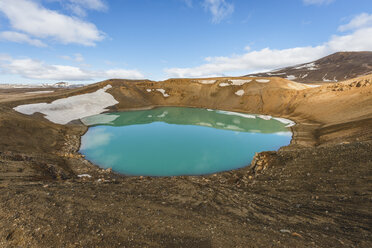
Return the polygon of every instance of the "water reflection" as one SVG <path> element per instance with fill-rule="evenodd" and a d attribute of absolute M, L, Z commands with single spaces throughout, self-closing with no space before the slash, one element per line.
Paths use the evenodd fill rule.
<path fill-rule="evenodd" d="M 150 110 L 120 112 L 120 116 L 118 113 L 112 113 L 102 114 L 84 118 L 81 121 L 86 125 L 91 126 L 100 125 L 121 126 L 125 126 L 143 124 L 148 124 L 154 122 L 162 122 L 170 124 L 192 125 L 196 125 L 220 129 L 244 132 L 274 133 L 283 132 L 291 134 L 287 128 L 288 124 L 291 124 L 291 121 L 280 118 L 273 118 L 270 116 L 258 115 L 207 109 L 171 107 L 163 107 Z"/>
<path fill-rule="evenodd" d="M 275 150 L 284 145 L 288 145 L 291 139 L 291 133 L 287 127 L 288 121 L 269 117 L 230 112 L 188 108 L 176 108 L 168 107 L 149 110 L 104 114 L 88 117 L 81 120 L 86 124 L 91 126 L 88 131 L 82 138 L 81 153 L 94 163 L 104 168 L 110 168 L 120 173 L 131 175 L 167 176 L 180 175 L 197 175 L 214 173 L 238 168 L 248 165 L 255 153 L 267 150 Z"/>

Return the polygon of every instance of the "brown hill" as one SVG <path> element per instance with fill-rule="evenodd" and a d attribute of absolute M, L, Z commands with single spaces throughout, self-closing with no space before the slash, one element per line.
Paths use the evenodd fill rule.
<path fill-rule="evenodd" d="M 364 52 L 338 52 L 315 61 L 308 63 L 288 67 L 268 72 L 247 75 L 247 76 L 270 77 L 279 77 L 302 83 L 313 83 L 336 82 L 354 78 L 372 73 L 372 52 L 368 51 Z"/>

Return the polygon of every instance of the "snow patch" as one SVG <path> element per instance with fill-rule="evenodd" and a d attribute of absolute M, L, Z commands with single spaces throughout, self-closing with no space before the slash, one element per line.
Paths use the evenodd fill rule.
<path fill-rule="evenodd" d="M 228 83 L 220 83 L 219 86 L 221 87 L 225 87 L 231 85 Z"/>
<path fill-rule="evenodd" d="M 238 96 L 242 96 L 244 94 L 244 90 L 239 90 L 234 93 Z"/>
<path fill-rule="evenodd" d="M 232 82 L 232 85 L 241 86 L 245 84 L 246 83 L 248 83 L 252 81 L 253 80 L 244 80 L 239 79 L 235 80 L 228 80 Z"/>
<path fill-rule="evenodd" d="M 256 117 L 256 116 L 248 114 L 241 113 L 235 112 L 225 111 L 220 110 L 216 111 L 217 113 L 229 115 L 233 115 L 242 117 L 246 118 L 255 119 Z"/>
<path fill-rule="evenodd" d="M 293 68 L 296 69 L 303 69 L 305 68 L 309 70 L 318 70 L 318 69 L 314 62 L 310 63 L 309 63 Z"/>
<path fill-rule="evenodd" d="M 147 92 L 151 92 L 153 90 L 149 89 L 146 89 Z"/>
<path fill-rule="evenodd" d="M 307 73 L 303 75 L 302 74 L 301 78 L 305 78 L 309 75 Z"/>
<path fill-rule="evenodd" d="M 308 84 L 303 84 L 306 86 L 312 88 L 320 87 L 322 85 Z"/>
<path fill-rule="evenodd" d="M 229 82 L 223 82 L 219 84 L 220 87 L 224 87 L 233 85 L 234 86 L 241 86 L 252 81 L 251 79 L 237 79 L 233 80 L 229 80 Z"/>
<path fill-rule="evenodd" d="M 295 125 L 296 123 L 291 120 L 283 118 L 276 117 L 272 118 L 286 125 L 285 127 L 290 127 Z"/>
<path fill-rule="evenodd" d="M 268 79 L 256 79 L 257 82 L 262 83 L 267 83 L 271 81 Z"/>
<path fill-rule="evenodd" d="M 326 82 L 332 82 L 332 80 L 326 79 L 326 77 L 328 73 L 326 73 L 322 78 L 323 81 Z"/>
<path fill-rule="evenodd" d="M 258 115 L 259 118 L 266 120 L 271 120 L 272 118 L 272 116 L 266 115 Z"/>
<path fill-rule="evenodd" d="M 166 93 L 164 89 L 155 89 L 158 91 L 162 93 L 164 97 L 169 97 L 169 94 Z"/>
<path fill-rule="evenodd" d="M 199 80 L 198 82 L 202 84 L 213 84 L 217 81 L 215 80 Z"/>
<path fill-rule="evenodd" d="M 32 91 L 30 92 L 26 92 L 26 94 L 42 94 L 51 93 L 55 91 Z"/>
<path fill-rule="evenodd" d="M 96 92 L 73 96 L 56 100 L 51 103 L 43 103 L 20 105 L 13 109 L 23 114 L 31 115 L 37 112 L 44 114 L 46 119 L 58 124 L 66 124 L 73 120 L 81 119 L 88 116 L 95 115 L 99 114 L 105 111 L 107 111 L 106 107 L 112 106 L 118 103 L 112 95 L 105 91 L 112 87 L 111 85 L 108 85 L 103 88 L 96 91 Z"/>
<path fill-rule="evenodd" d="M 288 80 L 295 80 L 297 77 L 293 75 L 289 75 L 285 78 Z"/>

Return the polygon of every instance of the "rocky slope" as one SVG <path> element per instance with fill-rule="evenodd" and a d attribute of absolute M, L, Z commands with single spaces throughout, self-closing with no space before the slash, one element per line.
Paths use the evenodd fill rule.
<path fill-rule="evenodd" d="M 109 80 L 78 89 L 66 89 L 46 94 L 31 95 L 19 90 L 0 92 L 0 247 L 261 247 L 371 247 L 371 206 L 372 126 L 372 76 L 365 76 L 340 83 L 313 87 L 279 78 L 255 78 L 172 79 L 160 82 L 146 81 Z M 118 102 L 109 111 L 129 110 L 162 106 L 181 106 L 211 108 L 286 117 L 295 120 L 297 125 L 291 128 L 294 133 L 291 145 L 276 152 L 265 152 L 257 155 L 253 161 L 252 166 L 233 171 L 198 177 L 126 177 L 99 168 L 84 159 L 79 153 L 80 137 L 88 129 L 77 120 L 65 125 L 56 124 L 45 119 L 42 114 L 24 115 L 12 109 L 16 106 L 35 103 L 50 103 L 58 99 L 96 92 L 108 85 L 106 92 L 112 95 Z M 78 177 L 87 173 L 92 177 Z"/>
<path fill-rule="evenodd" d="M 288 67 L 268 72 L 259 73 L 247 75 L 247 76 L 270 77 L 279 77 L 302 83 L 325 83 L 342 81 L 372 73 L 372 52 L 338 52 L 315 61 L 303 64 Z"/>

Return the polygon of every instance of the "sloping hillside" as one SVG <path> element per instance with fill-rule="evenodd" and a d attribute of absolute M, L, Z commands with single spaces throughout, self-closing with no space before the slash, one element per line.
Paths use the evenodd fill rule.
<path fill-rule="evenodd" d="M 370 210 L 372 153 L 372 74 L 339 83 L 312 87 L 277 77 L 267 78 L 234 78 L 174 79 L 158 82 L 146 80 L 109 80 L 77 89 L 61 89 L 55 92 L 30 94 L 17 89 L 7 90 L 0 98 L 0 247 L 246 247 L 371 247 Z M 296 121 L 291 145 L 276 152 L 264 152 L 257 155 L 250 166 L 238 170 L 197 177 L 135 177 L 121 176 L 93 165 L 79 153 L 80 138 L 88 128 L 76 120 L 61 126 L 55 118 L 45 119 L 51 115 L 73 119 L 107 107 L 109 111 L 130 110 L 160 106 L 181 106 L 211 108 L 286 117 Z M 21 114 L 12 108 L 28 104 L 27 113 Z M 113 97 L 118 104 L 104 100 Z M 67 108 L 75 115 L 65 115 Z M 29 110 L 43 112 L 30 114 Z"/>
<path fill-rule="evenodd" d="M 288 79 L 294 81 L 304 83 L 336 82 L 354 78 L 372 73 L 372 52 L 338 52 L 315 61 L 308 63 L 288 67 L 268 72 L 246 75 L 248 76 L 271 77 L 279 77 Z"/>

